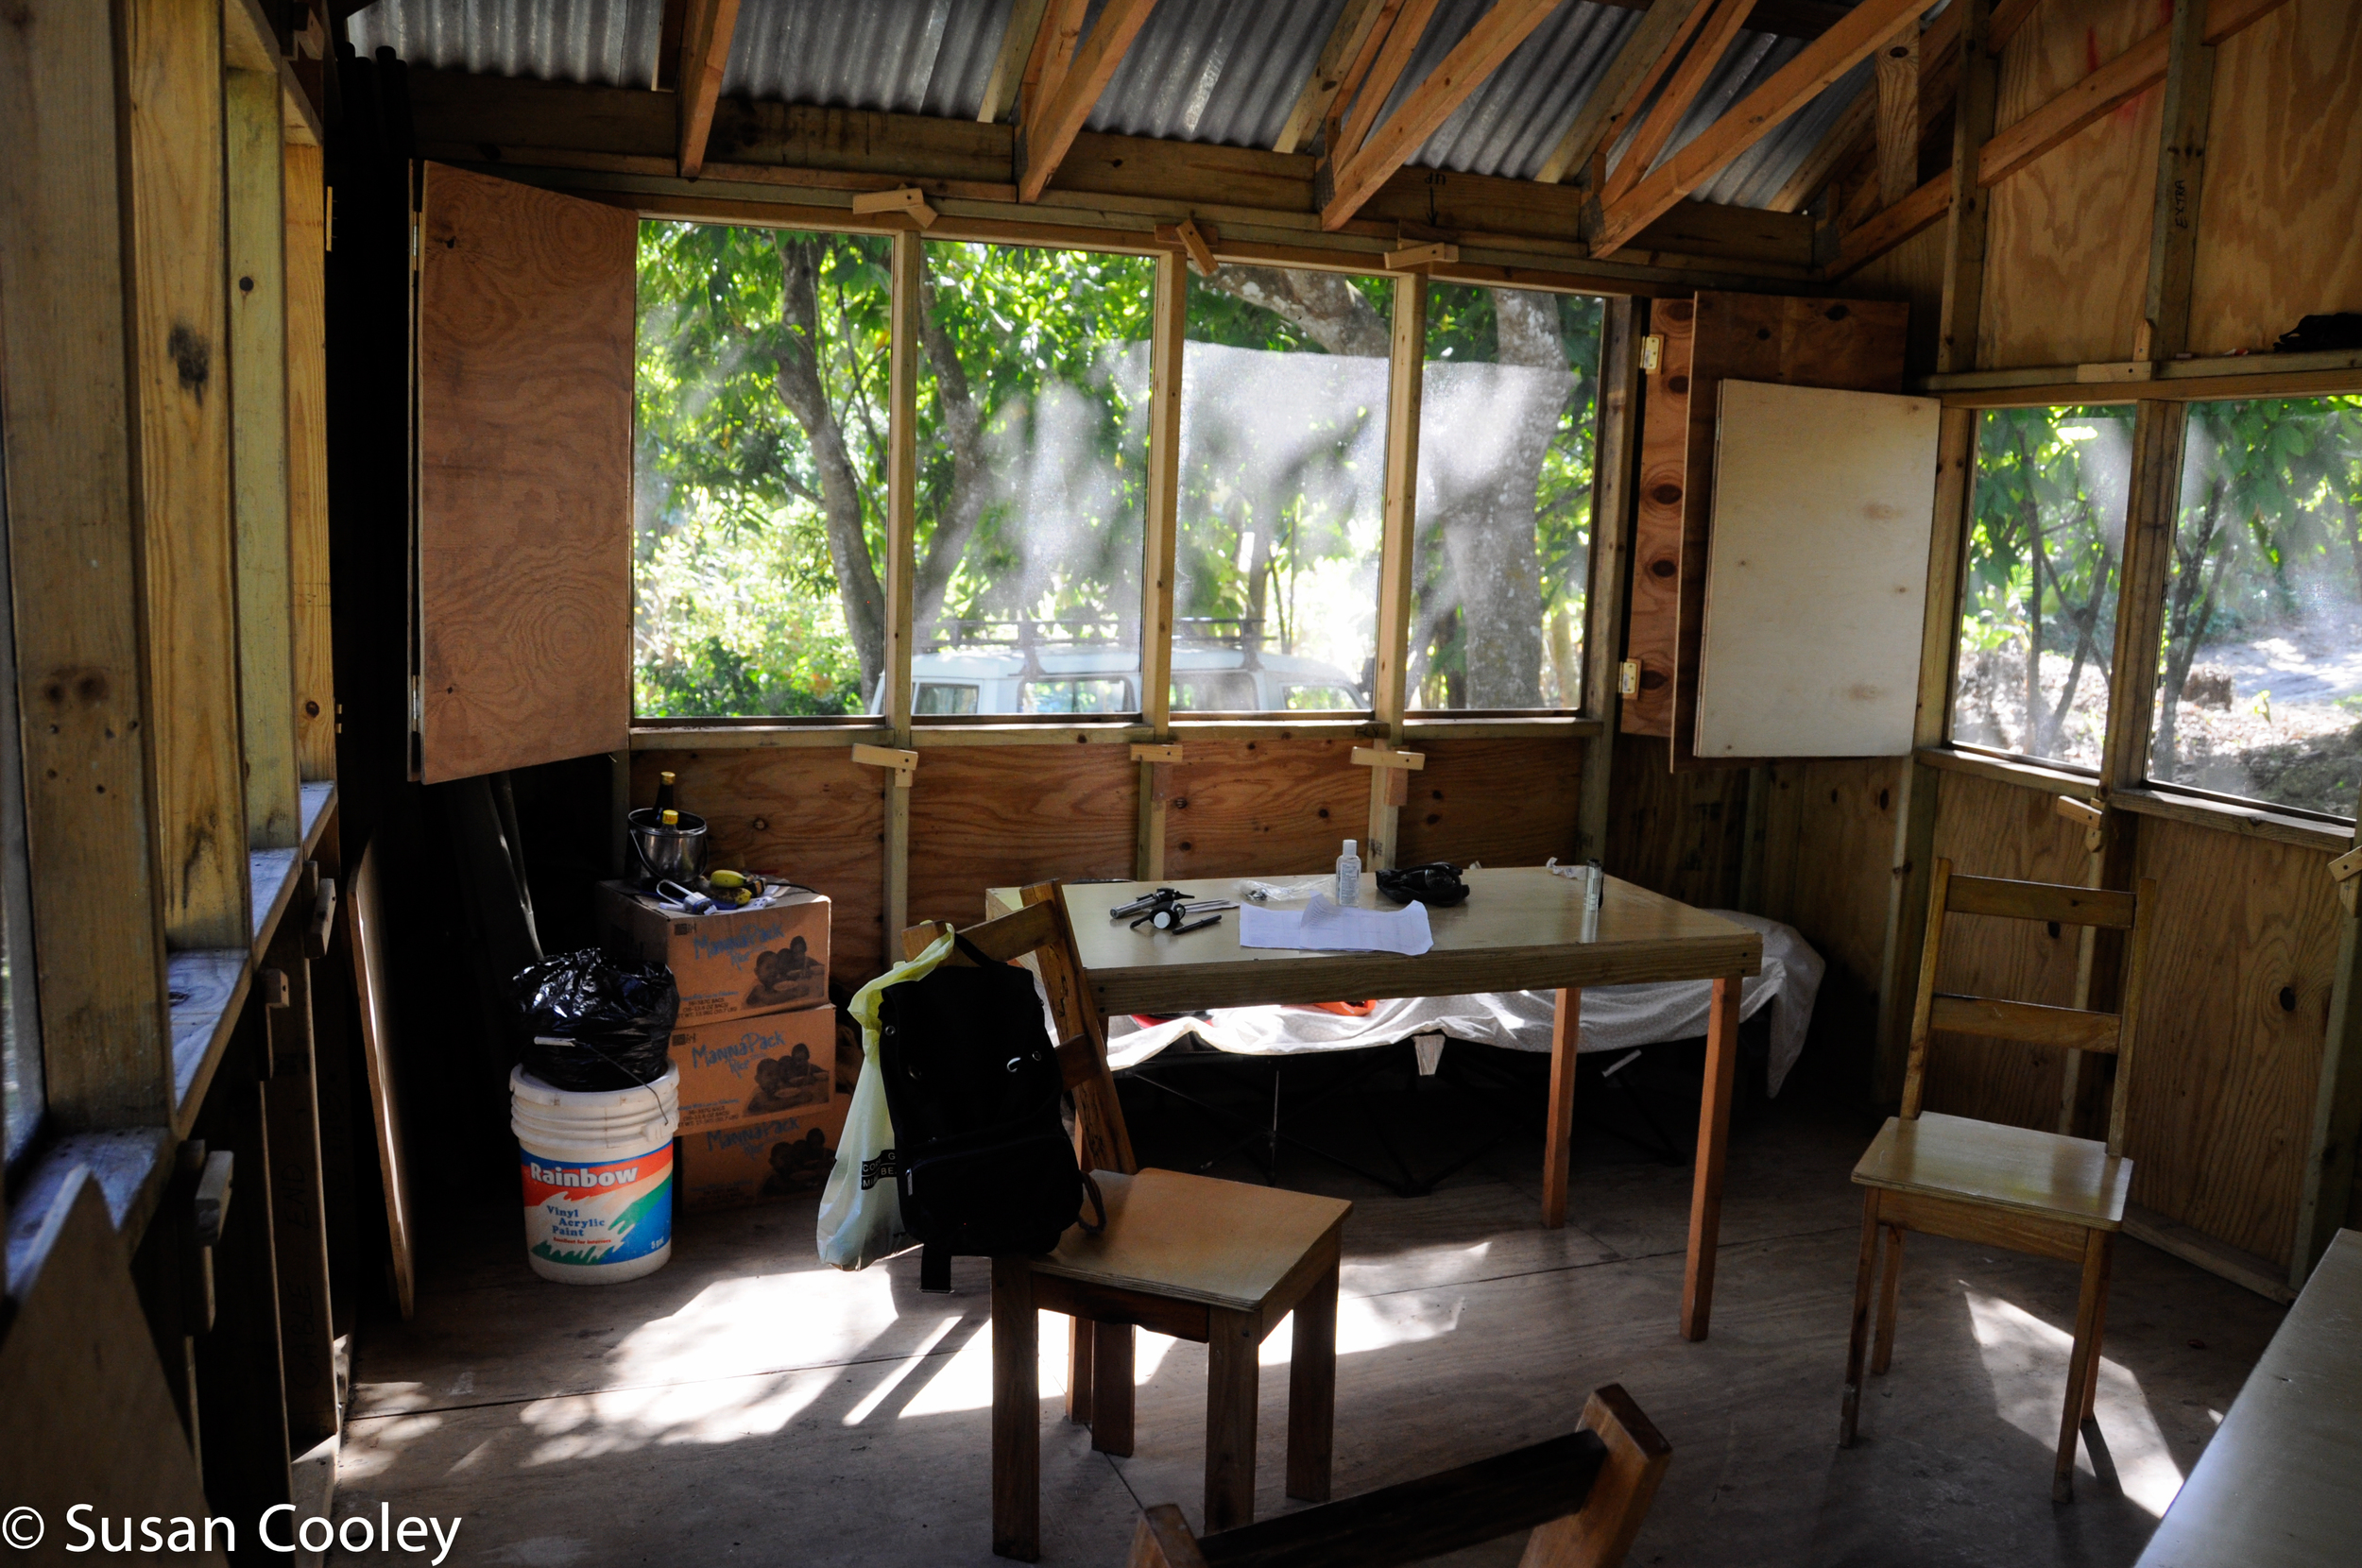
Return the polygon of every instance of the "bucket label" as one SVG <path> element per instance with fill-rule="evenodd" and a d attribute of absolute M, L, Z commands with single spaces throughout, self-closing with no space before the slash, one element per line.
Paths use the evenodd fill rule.
<path fill-rule="evenodd" d="M 521 1175 L 529 1252 L 544 1260 L 560 1265 L 588 1266 L 618 1263 L 649 1255 L 670 1242 L 672 1208 L 673 1146 L 669 1141 L 642 1155 L 623 1160 L 585 1163 L 550 1158 L 521 1148 Z"/>

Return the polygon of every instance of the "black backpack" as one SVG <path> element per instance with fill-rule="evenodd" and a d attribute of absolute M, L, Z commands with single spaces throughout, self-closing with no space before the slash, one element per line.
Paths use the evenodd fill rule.
<path fill-rule="evenodd" d="M 1095 1185 L 1081 1170 L 1060 1118 L 1063 1079 L 1030 972 L 991 960 L 962 936 L 956 939 L 975 967 L 941 965 L 917 980 L 891 986 L 880 997 L 880 1063 L 897 1145 L 889 1170 L 896 1171 L 904 1230 L 922 1244 L 921 1290 L 948 1291 L 953 1255 L 1037 1254 L 1052 1251 L 1088 1198 L 1100 1215 L 1093 1233 L 1104 1225 L 1104 1208 Z"/>

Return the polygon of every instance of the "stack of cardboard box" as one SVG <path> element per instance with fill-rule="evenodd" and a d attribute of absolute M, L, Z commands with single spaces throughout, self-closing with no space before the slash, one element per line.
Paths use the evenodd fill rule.
<path fill-rule="evenodd" d="M 680 1202 L 687 1209 L 711 1209 L 816 1191 L 826 1180 L 846 1117 L 850 1082 L 839 1085 L 838 1015 L 828 996 L 830 902 L 817 894 L 793 893 L 757 908 L 695 915 L 669 912 L 628 882 L 609 882 L 599 888 L 598 909 L 604 945 L 613 954 L 669 965 L 681 1000 L 670 1053 L 680 1078 Z"/>

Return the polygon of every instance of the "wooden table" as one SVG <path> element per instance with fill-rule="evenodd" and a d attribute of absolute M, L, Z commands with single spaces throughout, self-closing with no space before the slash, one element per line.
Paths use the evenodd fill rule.
<path fill-rule="evenodd" d="M 1441 996 L 1532 989 L 1558 990 L 1544 1174 L 1543 1223 L 1554 1229 L 1566 1223 L 1580 997 L 1584 986 L 1710 979 L 1714 983 L 1682 1313 L 1684 1337 L 1701 1340 L 1707 1333 L 1736 1052 L 1740 979 L 1760 970 L 1762 943 L 1756 931 L 1610 878 L 1595 936 L 1584 940 L 1581 884 L 1539 868 L 1485 868 L 1467 873 L 1471 897 L 1461 907 L 1429 911 L 1434 947 L 1415 959 L 1386 953 L 1316 952 L 1241 947 L 1237 914 L 1227 912 L 1216 927 L 1175 937 L 1110 919 L 1106 912 L 1154 889 L 1153 883 L 1079 884 L 1063 890 L 1087 983 L 1101 1014 L 1186 1012 L 1214 1007 Z M 1198 878 L 1173 883 L 1198 898 L 1245 898 L 1242 880 Z M 1388 909 L 1365 874 L 1358 903 Z"/>
<path fill-rule="evenodd" d="M 2281 1568 L 2354 1560 L 2362 1539 L 2362 1230 L 2339 1231 L 2138 1559 L 2138 1568 Z"/>

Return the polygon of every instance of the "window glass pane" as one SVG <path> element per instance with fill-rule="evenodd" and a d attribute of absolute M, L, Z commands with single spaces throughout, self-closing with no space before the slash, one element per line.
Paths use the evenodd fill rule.
<path fill-rule="evenodd" d="M 915 689 L 914 713 L 920 715 L 973 714 L 979 711 L 980 692 L 978 686 L 930 682 L 920 682 Z"/>
<path fill-rule="evenodd" d="M 2196 403 L 2189 411 L 2176 531 L 2165 591 L 2161 678 L 2151 741 L 2150 774 L 2155 780 L 2352 819 L 2362 782 L 2362 396 Z"/>
<path fill-rule="evenodd" d="M 1389 281 L 1289 268 L 1224 265 L 1210 280 L 1190 276 L 1188 286 L 1175 602 L 1173 709 L 1188 711 L 1282 710 L 1289 685 L 1332 686 L 1353 693 L 1353 708 L 1366 709 L 1375 663 L 1392 291 Z"/>
<path fill-rule="evenodd" d="M 39 1130 L 45 1111 L 45 1086 L 37 1013 L 25 813 L 11 602 L 8 589 L 6 529 L 0 529 L 0 1174 L 23 1154 Z M 0 518 L 6 515 L 5 475 L 0 475 Z"/>
<path fill-rule="evenodd" d="M 635 710 L 644 716 L 821 715 L 861 711 L 881 678 L 889 261 L 886 239 L 649 221 L 641 225 L 636 418 Z"/>
<path fill-rule="evenodd" d="M 914 580 L 915 678 L 952 673 L 987 649 L 1005 650 L 1009 674 L 1046 675 L 984 687 L 980 712 L 1004 711 L 1011 693 L 1018 712 L 1114 713 L 1137 711 L 1153 261 L 1073 250 L 932 241 L 922 247 L 926 268 L 919 351 L 917 530 Z"/>
<path fill-rule="evenodd" d="M 1992 410 L 1980 416 L 1977 460 L 1964 583 L 1951 738 L 1957 742 L 2093 769 L 2101 762 L 2114 632 L 2114 598 L 2126 515 L 2133 411 L 2128 406 Z"/>
<path fill-rule="evenodd" d="M 1575 708 L 1581 702 L 1583 609 L 1587 577 L 1601 300 L 1594 298 L 1441 283 L 1429 285 L 1408 706 L 1414 709 Z"/>

